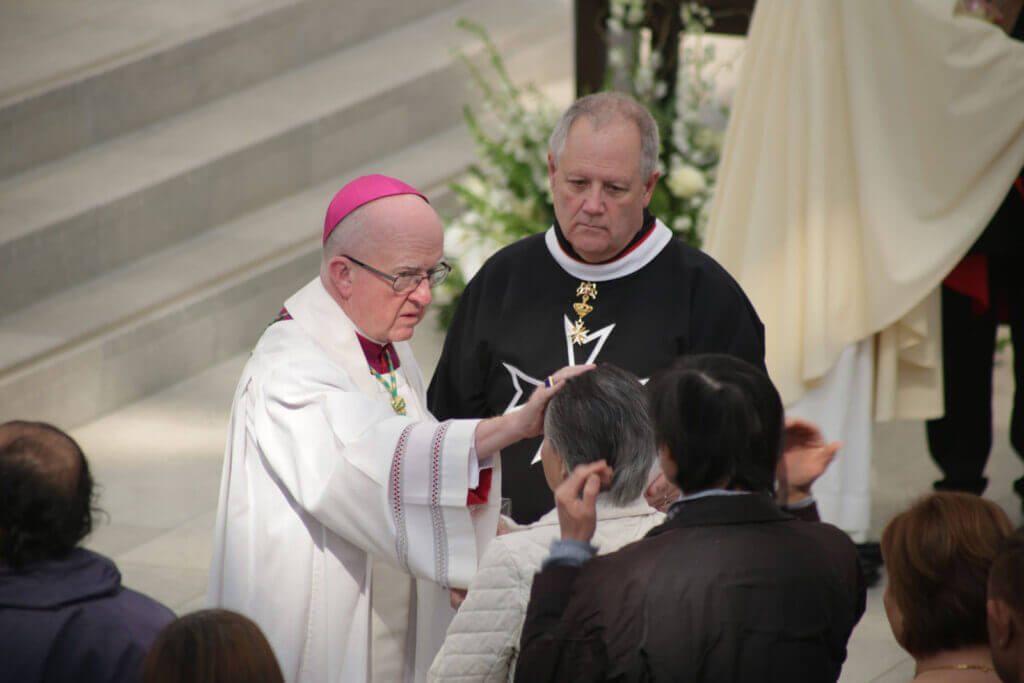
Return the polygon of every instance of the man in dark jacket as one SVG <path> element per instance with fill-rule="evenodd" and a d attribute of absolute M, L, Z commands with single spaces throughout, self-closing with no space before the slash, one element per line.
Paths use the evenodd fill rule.
<path fill-rule="evenodd" d="M 175 618 L 171 610 L 149 598 L 121 586 L 121 575 L 110 559 L 76 546 L 92 529 L 93 484 L 85 457 L 76 442 L 63 432 L 47 424 L 17 421 L 0 425 L 0 680 L 25 683 L 138 681 L 144 655 L 158 632 Z"/>
<path fill-rule="evenodd" d="M 555 493 L 562 533 L 542 571 L 535 578 L 522 636 L 517 681 L 835 681 L 839 677 L 849 635 L 865 609 L 865 591 L 855 546 L 845 534 L 828 524 L 798 520 L 777 507 L 772 493 L 783 444 L 783 414 L 780 398 L 766 375 L 741 359 L 718 355 L 684 357 L 649 383 L 648 394 L 665 473 L 685 494 L 669 511 L 667 520 L 640 541 L 593 560 L 594 498 L 610 473 L 602 463 L 578 467 Z"/>

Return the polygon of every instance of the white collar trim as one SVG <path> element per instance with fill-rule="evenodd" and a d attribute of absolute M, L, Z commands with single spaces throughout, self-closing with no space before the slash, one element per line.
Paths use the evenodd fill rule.
<path fill-rule="evenodd" d="M 672 238 L 672 232 L 660 220 L 656 220 L 656 225 L 645 238 L 626 254 L 611 262 L 603 264 L 588 264 L 580 262 L 565 253 L 559 243 L 553 225 L 545 234 L 545 243 L 552 257 L 560 267 L 573 277 L 586 281 L 599 282 L 613 280 L 633 274 L 647 265 L 668 245 Z"/>

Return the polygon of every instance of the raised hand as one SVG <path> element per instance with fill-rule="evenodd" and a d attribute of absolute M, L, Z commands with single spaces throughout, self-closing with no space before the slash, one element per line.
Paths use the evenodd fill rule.
<path fill-rule="evenodd" d="M 554 494 L 563 540 L 572 540 L 587 542 L 592 538 L 596 527 L 596 498 L 600 490 L 610 485 L 612 477 L 612 469 L 602 460 L 595 462 L 577 466 L 556 489 Z"/>
<path fill-rule="evenodd" d="M 780 503 L 795 503 L 810 496 L 811 485 L 821 476 L 835 457 L 841 446 L 840 442 L 825 443 L 824 438 L 816 424 L 800 418 L 787 417 L 785 424 L 785 442 L 784 451 L 776 470 L 776 477 L 779 483 Z"/>

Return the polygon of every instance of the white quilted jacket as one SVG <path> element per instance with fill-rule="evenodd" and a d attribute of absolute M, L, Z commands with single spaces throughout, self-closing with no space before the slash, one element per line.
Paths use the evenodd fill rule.
<path fill-rule="evenodd" d="M 444 644 L 430 668 L 427 681 L 476 681 L 502 683 L 513 679 L 520 637 L 534 575 L 547 555 L 551 541 L 560 535 L 556 509 L 531 525 L 498 537 L 487 548 L 468 590 L 467 596 L 449 627 Z M 593 542 L 601 554 L 613 551 L 644 536 L 650 529 L 663 521 L 665 515 L 652 509 L 642 497 L 625 507 L 615 508 L 601 496 L 597 506 L 598 524 Z"/>

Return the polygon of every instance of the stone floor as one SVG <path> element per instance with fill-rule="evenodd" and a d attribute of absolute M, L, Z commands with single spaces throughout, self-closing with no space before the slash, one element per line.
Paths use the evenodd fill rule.
<path fill-rule="evenodd" d="M 101 490 L 100 504 L 108 514 L 87 542 L 89 546 L 116 559 L 127 585 L 154 596 L 181 613 L 203 606 L 228 412 L 236 379 L 247 356 L 242 354 L 188 380 L 72 431 L 88 455 Z M 927 456 L 921 423 L 892 423 L 878 426 L 874 469 L 873 538 L 877 538 L 886 521 L 915 497 L 927 491 L 937 472 Z M 869 590 L 867 612 L 854 633 L 842 679 L 850 683 L 909 680 L 913 674 L 912 661 L 894 642 L 883 614 L 881 586 Z M 1001 359 L 996 375 L 996 444 L 989 464 L 990 496 L 1004 506 L 1016 524 L 1021 522 L 1021 510 L 1009 487 L 1022 470 L 1007 441 L 1008 413 L 1013 388 L 1008 352 Z M 441 336 L 426 322 L 414 341 L 425 372 L 430 372 L 436 362 Z"/>

